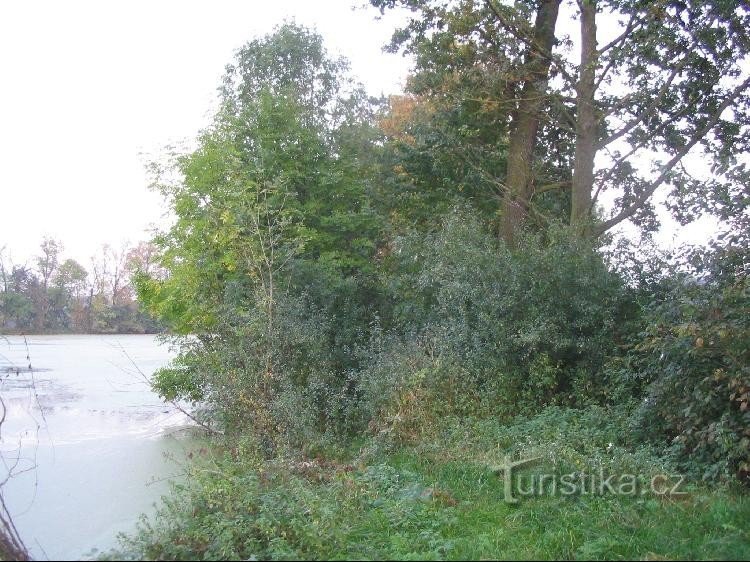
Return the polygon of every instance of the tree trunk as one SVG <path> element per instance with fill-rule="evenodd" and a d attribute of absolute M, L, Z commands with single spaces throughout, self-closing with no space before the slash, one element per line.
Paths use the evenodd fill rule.
<path fill-rule="evenodd" d="M 581 52 L 580 77 L 576 86 L 577 102 L 576 136 L 572 190 L 571 223 L 581 234 L 588 233 L 591 219 L 592 194 L 594 179 L 594 162 L 596 154 L 597 133 L 598 127 L 595 105 L 596 73 L 598 61 L 596 35 L 596 9 L 595 0 L 579 0 L 581 12 Z"/>
<path fill-rule="evenodd" d="M 510 139 L 507 163 L 506 191 L 503 200 L 501 212 L 501 234 L 507 243 L 513 244 L 515 235 L 525 220 L 533 191 L 533 155 L 537 139 L 542 103 L 548 87 L 551 60 L 549 56 L 555 43 L 555 29 L 561 0 L 541 0 L 538 6 L 534 28 L 533 43 L 529 46 L 524 68 L 526 78 L 519 98 Z"/>

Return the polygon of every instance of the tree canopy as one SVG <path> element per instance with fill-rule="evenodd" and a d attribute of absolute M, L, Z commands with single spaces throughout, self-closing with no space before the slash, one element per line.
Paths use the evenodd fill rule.
<path fill-rule="evenodd" d="M 736 157 L 747 150 L 750 91 L 748 61 L 750 10 L 745 3 L 659 0 L 655 2 L 580 0 L 573 6 L 558 0 L 506 4 L 491 0 L 464 0 L 453 3 L 405 0 L 374 0 L 370 3 L 384 11 L 399 6 L 412 10 L 409 23 L 394 34 L 391 48 L 415 54 L 416 68 L 410 90 L 416 98 L 442 99 L 444 90 L 454 83 L 454 105 L 476 102 L 497 109 L 493 123 L 507 139 L 507 169 L 494 177 L 502 196 L 499 212 L 504 237 L 509 241 L 526 220 L 545 221 L 537 197 L 554 189 L 569 191 L 565 220 L 595 237 L 628 219 L 648 229 L 657 228 L 652 196 L 665 185 L 668 203 L 682 222 L 694 217 L 699 207 L 737 216 L 747 189 L 746 163 Z M 573 8 L 570 23 L 579 27 L 579 32 L 568 37 L 559 32 L 562 9 Z M 704 171 L 685 164 L 687 155 L 700 156 L 716 179 L 705 182 Z M 557 174 L 549 174 L 550 161 L 564 163 Z M 480 75 L 481 83 L 465 78 Z"/>

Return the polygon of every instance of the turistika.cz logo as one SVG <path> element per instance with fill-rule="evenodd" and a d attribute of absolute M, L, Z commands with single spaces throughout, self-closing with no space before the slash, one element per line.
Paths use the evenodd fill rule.
<path fill-rule="evenodd" d="M 520 470 L 538 464 L 542 456 L 514 461 L 507 457 L 503 464 L 491 469 L 504 479 L 504 499 L 506 503 L 515 504 L 519 502 L 519 498 L 549 495 L 555 496 L 594 495 L 645 496 L 650 495 L 662 497 L 678 498 L 686 496 L 687 492 L 681 491 L 685 476 L 660 474 L 650 477 L 633 474 L 605 474 L 604 468 L 595 473 L 575 472 L 565 474 L 547 473 L 519 474 Z"/>

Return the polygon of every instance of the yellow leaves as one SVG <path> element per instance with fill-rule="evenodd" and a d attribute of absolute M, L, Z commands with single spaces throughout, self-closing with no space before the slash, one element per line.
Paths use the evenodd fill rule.
<path fill-rule="evenodd" d="M 393 167 L 393 171 L 400 179 L 404 179 L 409 177 L 409 174 L 403 166 L 399 164 Z"/>
<path fill-rule="evenodd" d="M 664 19 L 666 14 L 666 10 L 662 2 L 658 2 L 651 5 L 649 10 L 649 14 L 654 20 L 658 21 Z"/>
<path fill-rule="evenodd" d="M 238 398 L 238 402 L 252 409 L 256 406 L 255 401 L 251 399 L 251 398 L 244 390 L 239 392 Z"/>
<path fill-rule="evenodd" d="M 408 131 L 410 125 L 416 121 L 418 113 L 430 112 L 429 103 L 426 101 L 415 96 L 407 95 L 394 95 L 389 98 L 390 110 L 386 116 L 379 120 L 379 128 L 389 137 L 413 146 L 415 143 L 415 139 Z"/>
<path fill-rule="evenodd" d="M 740 412 L 746 412 L 750 406 L 750 388 L 743 380 L 736 376 L 729 381 L 729 388 L 734 391 L 730 394 L 729 399 L 734 402 L 739 403 Z"/>
<path fill-rule="evenodd" d="M 223 211 L 220 215 L 220 219 L 223 224 L 230 224 L 234 222 L 234 217 L 232 213 L 228 209 Z"/>

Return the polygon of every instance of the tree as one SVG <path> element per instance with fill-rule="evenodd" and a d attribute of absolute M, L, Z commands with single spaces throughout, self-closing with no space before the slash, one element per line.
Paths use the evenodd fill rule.
<path fill-rule="evenodd" d="M 86 314 L 84 298 L 88 287 L 88 273 L 85 268 L 73 259 L 66 259 L 58 268 L 53 282 L 53 286 L 51 291 L 52 311 L 57 317 L 58 326 L 63 330 L 84 331 Z"/>
<path fill-rule="evenodd" d="M 510 134 L 505 192 L 501 211 L 502 221 L 501 232 L 506 241 L 512 241 L 529 208 L 534 192 L 535 184 L 533 176 L 533 159 L 541 121 L 541 112 L 544 107 L 544 97 L 548 89 L 550 69 L 552 63 L 551 52 L 555 42 L 555 31 L 561 0 L 542 0 L 538 3 L 533 28 L 529 31 L 524 31 L 525 52 L 518 68 L 520 85 L 514 88 L 518 100 L 512 112 L 512 122 Z M 502 26 L 515 37 L 522 33 L 518 28 L 506 22 L 500 11 L 491 1 L 487 4 Z"/>
<path fill-rule="evenodd" d="M 617 184 L 625 188 L 613 213 L 589 228 L 597 236 L 626 219 L 647 217 L 650 197 L 663 185 L 672 185 L 674 198 L 687 187 L 700 188 L 681 164 L 694 147 L 703 147 L 703 156 L 720 175 L 742 166 L 735 157 L 748 147 L 750 116 L 750 76 L 743 62 L 750 51 L 750 5 L 718 0 L 707 2 L 662 1 L 658 2 L 580 0 L 579 4 L 582 42 L 576 89 L 576 162 L 573 181 L 571 221 L 584 227 L 590 223 L 591 212 L 599 194 Z M 604 10 L 626 18 L 623 31 L 601 46 L 596 43 L 597 22 Z M 641 171 L 635 162 L 646 151 L 658 152 L 660 159 L 650 173 Z M 612 154 L 605 169 L 595 174 L 595 158 L 603 152 Z M 705 194 L 714 199 L 724 189 Z M 729 178 L 725 188 L 731 190 L 733 183 Z"/>
<path fill-rule="evenodd" d="M 71 298 L 76 300 L 81 298 L 85 292 L 88 273 L 84 267 L 76 261 L 72 259 L 67 259 L 58 267 L 54 281 L 54 285 L 64 291 Z"/>
<path fill-rule="evenodd" d="M 485 100 L 506 108 L 509 141 L 507 171 L 500 180 L 504 194 L 501 210 L 505 240 L 535 216 L 535 196 L 549 189 L 571 190 L 567 219 L 580 233 L 597 237 L 628 218 L 647 228 L 656 228 L 651 199 L 660 186 L 668 186 L 671 207 L 682 207 L 700 193 L 708 202 L 703 207 L 726 209 L 728 199 L 743 191 L 747 177 L 742 163 L 735 157 L 748 147 L 750 116 L 750 78 L 745 61 L 750 51 L 750 6 L 723 0 L 704 1 L 579 0 L 574 18 L 580 25 L 578 60 L 570 60 L 565 49 L 571 42 L 554 34 L 560 1 L 516 2 L 512 7 L 493 0 L 467 0 L 452 4 L 406 0 L 371 0 L 381 11 L 399 5 L 410 8 L 414 14 L 406 27 L 395 32 L 392 47 L 417 53 L 417 76 L 451 72 L 452 60 L 433 47 L 440 36 L 450 34 L 461 40 L 462 48 L 495 55 L 493 65 L 477 60 L 477 72 L 494 73 L 509 86 L 503 90 L 480 92 Z M 540 154 L 530 148 L 553 129 L 574 138 L 569 178 L 545 185 L 539 180 Z M 691 178 L 683 162 L 699 147 L 717 175 L 714 181 Z M 597 41 L 598 22 L 621 23 L 600 45 Z M 607 217 L 596 208 L 607 191 L 615 201 Z M 491 39 L 498 46 L 493 52 L 486 46 Z M 490 31 L 488 17 L 495 22 Z M 648 153 L 655 156 L 643 162 Z"/>
<path fill-rule="evenodd" d="M 123 293 L 127 290 L 126 266 L 128 253 L 128 242 L 123 242 L 119 249 L 108 248 L 111 267 L 111 301 L 112 307 L 117 306 L 121 301 L 123 297 Z"/>
<path fill-rule="evenodd" d="M 35 318 L 35 312 L 39 309 L 35 308 L 33 297 L 39 290 L 39 281 L 32 271 L 24 266 L 14 265 L 7 277 L 7 288 L 3 295 L 6 325 L 13 330 L 27 331 L 36 325 Z"/>
<path fill-rule="evenodd" d="M 0 325 L 5 325 L 8 315 L 8 307 L 6 298 L 9 293 L 10 273 L 13 267 L 8 264 L 5 255 L 6 247 L 0 247 L 0 282 L 2 282 L 2 292 L 0 295 L 2 306 L 0 309 L 2 316 L 0 316 Z"/>
<path fill-rule="evenodd" d="M 125 270 L 130 279 L 137 274 L 142 273 L 148 276 L 158 278 L 163 278 L 166 273 L 158 264 L 158 249 L 156 245 L 151 242 L 141 241 L 136 246 L 129 249 L 126 254 Z"/>
<path fill-rule="evenodd" d="M 151 333 L 161 330 L 161 326 L 140 308 L 134 297 L 132 279 L 137 271 L 146 270 L 160 279 L 164 272 L 154 265 L 153 247 L 143 242 L 131 251 L 125 244 L 117 251 L 107 245 L 103 246 L 99 255 L 92 259 L 92 272 L 91 279 L 85 268 L 75 260 L 61 257 L 62 243 L 46 238 L 42 244 L 42 254 L 37 260 L 37 270 L 13 264 L 4 249 L 0 249 L 0 327 L 11 332 L 36 333 L 56 332 L 95 333 Z"/>
<path fill-rule="evenodd" d="M 554 188 L 569 183 L 569 134 L 552 129 L 547 125 L 558 108 L 545 95 L 551 62 L 518 40 L 497 23 L 498 17 L 516 20 L 520 17 L 514 10 L 495 11 L 488 5 L 470 0 L 449 4 L 430 2 L 378 0 L 371 2 L 383 10 L 398 4 L 408 7 L 417 14 L 404 29 L 397 31 L 389 48 L 394 51 L 402 48 L 416 57 L 416 71 L 407 86 L 417 109 L 403 127 L 409 134 L 409 143 L 398 142 L 405 157 L 395 165 L 416 180 L 416 186 L 442 198 L 451 193 L 470 200 L 478 209 L 494 218 L 498 231 L 508 235 L 517 221 L 530 210 L 528 203 L 536 194 L 534 211 L 546 211 L 556 215 L 560 206 Z M 536 11 L 535 28 L 528 30 L 542 49 L 549 48 L 553 40 L 559 2 L 541 2 Z M 534 8 L 523 4 L 523 17 L 534 18 Z"/>
<path fill-rule="evenodd" d="M 109 302 L 109 306 L 113 307 L 117 305 L 126 284 L 126 263 L 129 250 L 127 242 L 123 242 L 119 248 L 114 248 L 109 244 L 103 244 L 98 255 L 92 258 L 92 271 L 94 278 L 93 291 Z"/>
<path fill-rule="evenodd" d="M 41 279 L 42 287 L 46 290 L 58 267 L 59 255 L 62 250 L 62 243 L 49 237 L 45 237 L 40 246 L 41 252 L 41 256 L 37 258 L 38 271 Z"/>
<path fill-rule="evenodd" d="M 35 314 L 35 329 L 39 332 L 44 331 L 47 325 L 49 309 L 50 304 L 48 291 L 50 282 L 56 271 L 58 266 L 59 255 L 62 249 L 62 243 L 46 236 L 40 245 L 41 255 L 37 259 L 37 268 L 40 278 L 40 284 L 33 292 L 32 297 L 36 311 Z"/>
<path fill-rule="evenodd" d="M 269 448 L 283 428 L 315 419 L 316 423 L 336 414 L 327 408 L 333 397 L 352 392 L 349 372 L 366 340 L 379 300 L 375 288 L 379 282 L 375 260 L 382 224 L 374 203 L 377 141 L 380 135 L 372 122 L 380 102 L 368 98 L 346 75 L 346 63 L 328 55 L 318 34 L 292 24 L 284 24 L 269 35 L 249 42 L 238 52 L 223 81 L 219 111 L 211 125 L 201 134 L 196 151 L 174 158 L 154 181 L 175 213 L 174 225 L 155 238 L 159 264 L 168 273 L 162 278 L 142 272 L 135 277 L 138 293 L 145 305 L 177 334 L 191 336 L 182 340 L 181 353 L 173 366 L 158 373 L 154 385 L 163 396 L 203 402 L 229 430 L 251 426 Z M 303 408 L 317 413 L 313 416 L 288 415 Z"/>
<path fill-rule="evenodd" d="M 169 278 L 162 281 L 142 275 L 138 284 L 141 297 L 179 332 L 202 332 L 213 329 L 225 306 L 248 306 L 246 301 L 263 280 L 254 270 L 250 241 L 257 238 L 257 220 L 266 204 L 278 205 L 265 197 L 284 201 L 285 243 L 297 249 L 299 259 L 333 271 L 338 275 L 352 275 L 369 268 L 379 222 L 368 202 L 368 185 L 357 160 L 352 157 L 358 115 L 367 113 L 368 100 L 343 76 L 347 64 L 326 54 L 319 36 L 303 28 L 287 23 L 265 38 L 251 41 L 238 52 L 234 64 L 229 65 L 223 82 L 221 107 L 214 124 L 201 135 L 199 149 L 172 162 L 184 181 L 154 184 L 166 197 L 178 216 L 174 226 L 154 240 L 160 250 L 160 263 L 169 273 Z"/>

